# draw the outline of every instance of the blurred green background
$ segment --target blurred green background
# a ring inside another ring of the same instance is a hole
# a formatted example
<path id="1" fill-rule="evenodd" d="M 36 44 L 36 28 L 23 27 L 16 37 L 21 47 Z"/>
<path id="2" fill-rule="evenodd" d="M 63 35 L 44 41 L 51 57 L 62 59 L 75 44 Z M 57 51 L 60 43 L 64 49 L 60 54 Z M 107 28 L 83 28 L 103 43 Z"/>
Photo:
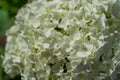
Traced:
<path id="1" fill-rule="evenodd" d="M 2 44 L 6 43 L 5 42 L 5 36 L 6 30 L 7 30 L 14 24 L 15 16 L 16 15 L 18 10 L 24 5 L 27 3 L 27 0 L 0 0 L 0 80 L 20 80 L 20 76 L 15 77 L 14 79 L 10 79 L 8 75 L 6 75 L 3 68 L 2 67 L 2 60 L 1 56 L 5 55 L 4 54 L 4 48 Z"/>

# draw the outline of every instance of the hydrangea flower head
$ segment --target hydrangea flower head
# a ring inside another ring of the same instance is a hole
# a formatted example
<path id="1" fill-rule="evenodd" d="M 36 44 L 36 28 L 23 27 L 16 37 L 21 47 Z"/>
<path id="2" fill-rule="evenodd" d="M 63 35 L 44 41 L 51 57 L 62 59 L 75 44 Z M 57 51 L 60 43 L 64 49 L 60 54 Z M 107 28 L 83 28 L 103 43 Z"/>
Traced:
<path id="1" fill-rule="evenodd" d="M 13 77 L 17 75 L 21 75 L 21 80 L 116 80 L 120 79 L 120 76 L 116 76 L 120 73 L 120 35 L 119 31 L 120 31 L 120 0 L 35 0 L 30 2 L 20 9 L 16 17 L 15 24 L 10 28 L 6 34 L 7 38 L 6 50 L 3 63 L 6 73 Z"/>

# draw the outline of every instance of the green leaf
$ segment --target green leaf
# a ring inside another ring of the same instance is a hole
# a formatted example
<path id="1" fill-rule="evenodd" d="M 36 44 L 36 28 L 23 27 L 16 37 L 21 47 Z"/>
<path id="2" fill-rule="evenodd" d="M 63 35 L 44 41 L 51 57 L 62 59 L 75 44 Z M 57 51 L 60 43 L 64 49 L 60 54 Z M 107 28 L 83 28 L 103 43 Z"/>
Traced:
<path id="1" fill-rule="evenodd" d="M 14 19 L 9 19 L 8 12 L 1 9 L 0 10 L 0 33 L 5 34 L 6 30 L 10 28 L 13 24 L 14 22 L 13 23 Z"/>
<path id="2" fill-rule="evenodd" d="M 1 56 L 2 56 L 4 52 L 2 48 L 0 48 L 0 64 L 2 64 L 2 60 Z M 2 80 L 2 73 L 3 71 L 2 66 L 0 66 L 0 80 Z"/>

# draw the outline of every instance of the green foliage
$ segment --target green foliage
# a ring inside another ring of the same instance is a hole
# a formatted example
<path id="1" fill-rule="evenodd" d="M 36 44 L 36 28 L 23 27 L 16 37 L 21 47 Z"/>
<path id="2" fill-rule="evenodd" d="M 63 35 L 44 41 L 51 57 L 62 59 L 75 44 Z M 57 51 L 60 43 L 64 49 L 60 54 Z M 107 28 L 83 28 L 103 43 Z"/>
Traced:
<path id="1" fill-rule="evenodd" d="M 0 80 L 2 80 L 2 70 L 3 72 L 2 66 L 0 66 Z M 0 49 L 0 54 L 4 53 L 3 52 L 3 49 L 1 47 Z M 2 64 L 2 58 L 0 56 L 0 64 Z"/>
<path id="2" fill-rule="evenodd" d="M 0 24 L 1 28 L 0 26 L 0 32 L 1 34 L 5 34 L 6 30 L 13 24 L 14 18 L 9 18 L 8 12 L 4 10 L 1 9 L 0 12 Z"/>
<path id="3" fill-rule="evenodd" d="M 22 6 L 24 5 L 22 4 L 24 4 L 28 1 L 26 0 L 0 0 L 0 7 L 8 11 L 10 15 L 14 16 L 19 8 Z"/>

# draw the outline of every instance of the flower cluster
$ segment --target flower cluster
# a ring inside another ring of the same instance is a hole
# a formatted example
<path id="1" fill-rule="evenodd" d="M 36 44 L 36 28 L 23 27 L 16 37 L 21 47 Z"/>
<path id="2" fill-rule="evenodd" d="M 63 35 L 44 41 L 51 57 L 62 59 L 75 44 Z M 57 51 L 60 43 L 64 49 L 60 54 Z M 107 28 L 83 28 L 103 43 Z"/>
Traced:
<path id="1" fill-rule="evenodd" d="M 119 75 L 120 71 L 120 63 L 119 65 L 120 59 L 120 32 L 119 34 L 120 28 L 120 4 L 119 0 L 35 0 L 30 2 L 20 9 L 16 17 L 15 24 L 8 30 L 7 34 L 7 39 L 6 50 L 3 63 L 6 73 L 13 77 L 17 75 L 21 75 L 21 80 L 111 80 L 115 80 L 120 79 Z"/>

